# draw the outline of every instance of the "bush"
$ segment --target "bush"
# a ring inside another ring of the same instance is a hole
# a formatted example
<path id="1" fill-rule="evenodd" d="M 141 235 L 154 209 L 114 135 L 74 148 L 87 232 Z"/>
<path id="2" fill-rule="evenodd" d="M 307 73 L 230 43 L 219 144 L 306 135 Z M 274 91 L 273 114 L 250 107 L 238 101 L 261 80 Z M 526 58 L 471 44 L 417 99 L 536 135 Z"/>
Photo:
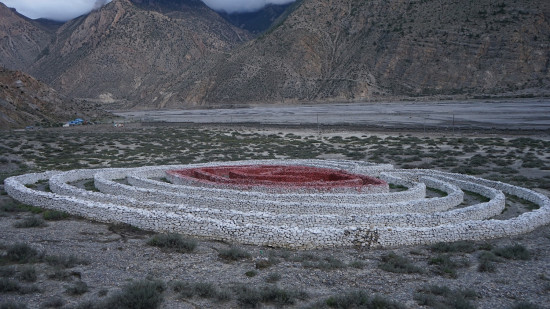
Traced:
<path id="1" fill-rule="evenodd" d="M 345 268 L 346 266 L 343 262 L 339 260 L 332 257 L 325 257 L 317 261 L 306 261 L 302 262 L 303 267 L 308 268 L 315 268 L 327 270 L 342 268 Z"/>
<path id="2" fill-rule="evenodd" d="M 21 269 L 19 275 L 18 273 L 18 278 L 23 281 L 28 282 L 35 282 L 37 279 L 36 269 L 32 266 L 28 266 Z"/>
<path id="3" fill-rule="evenodd" d="M 46 263 L 51 266 L 58 267 L 68 268 L 72 268 L 78 265 L 88 265 L 90 261 L 75 256 L 73 255 L 63 255 L 57 256 L 53 255 L 55 256 L 47 256 L 45 259 Z"/>
<path id="4" fill-rule="evenodd" d="M 494 272 L 496 271 L 496 267 L 494 262 L 498 262 L 500 259 L 493 253 L 489 251 L 485 251 L 480 254 L 478 258 L 479 262 L 478 269 L 479 272 Z"/>
<path id="5" fill-rule="evenodd" d="M 43 219 L 39 217 L 33 216 L 24 219 L 15 223 L 13 227 L 20 228 L 26 228 L 43 227 L 47 226 L 47 225 Z"/>
<path id="6" fill-rule="evenodd" d="M 218 290 L 212 283 L 206 282 L 191 283 L 178 281 L 173 284 L 173 290 L 178 293 L 179 293 L 181 297 L 186 298 L 191 298 L 197 296 L 203 298 L 217 298 L 220 294 Z"/>
<path id="7" fill-rule="evenodd" d="M 68 280 L 72 277 L 72 274 L 69 272 L 59 267 L 55 267 L 53 271 L 54 272 L 52 272 L 48 274 L 48 278 L 54 280 L 59 280 L 63 281 Z"/>
<path id="8" fill-rule="evenodd" d="M 492 273 L 496 271 L 496 267 L 494 263 L 494 262 L 491 261 L 486 259 L 480 259 L 479 262 L 478 268 L 477 268 L 479 272 L 490 272 Z"/>
<path id="9" fill-rule="evenodd" d="M 61 211 L 51 210 L 46 210 L 42 215 L 44 220 L 52 221 L 56 221 L 65 219 L 69 217 L 69 214 L 66 213 Z"/>
<path id="10" fill-rule="evenodd" d="M 277 306 L 290 305 L 294 304 L 296 299 L 307 299 L 308 296 L 305 292 L 285 290 L 275 286 L 269 286 L 271 287 L 264 288 L 261 292 L 261 298 L 262 302 L 271 303 L 277 305 Z"/>
<path id="11" fill-rule="evenodd" d="M 379 268 L 385 271 L 396 273 L 422 273 L 422 269 L 418 267 L 413 264 L 406 258 L 398 255 L 391 251 L 390 253 L 382 257 L 382 262 L 379 264 Z"/>
<path id="12" fill-rule="evenodd" d="M 231 248 L 227 249 L 220 250 L 218 256 L 223 259 L 225 260 L 232 261 L 237 261 L 242 259 L 246 259 L 251 257 L 250 253 L 249 253 L 243 249 L 236 247 L 229 247 Z"/>
<path id="13" fill-rule="evenodd" d="M 476 307 L 469 301 L 478 297 L 478 294 L 474 291 L 469 289 L 461 290 L 459 289 L 453 290 L 445 286 L 432 285 L 421 288 L 415 293 L 414 298 L 420 306 L 428 306 L 436 308 L 462 308 L 467 309 Z"/>
<path id="14" fill-rule="evenodd" d="M 248 277 L 255 277 L 258 273 L 258 272 L 254 270 L 252 270 L 245 272 L 245 275 Z"/>
<path id="15" fill-rule="evenodd" d="M 3 302 L 5 303 L 0 303 L 0 309 L 26 309 L 27 307 L 26 305 L 18 303 L 12 302 Z"/>
<path id="16" fill-rule="evenodd" d="M 340 308 L 344 309 L 351 308 L 360 308 L 395 309 L 404 308 L 404 306 L 398 303 L 387 300 L 380 296 L 370 297 L 367 292 L 363 291 L 354 291 L 343 294 L 344 295 L 333 296 L 329 298 L 325 301 L 326 305 L 331 308 Z"/>
<path id="17" fill-rule="evenodd" d="M 192 239 L 184 239 L 181 235 L 177 234 L 159 234 L 154 236 L 148 240 L 147 244 L 158 247 L 163 249 L 167 249 L 174 250 L 178 252 L 186 253 L 191 252 L 195 249 L 197 245 L 197 241 Z"/>
<path id="18" fill-rule="evenodd" d="M 352 261 L 348 266 L 359 269 L 363 269 L 365 267 L 365 263 L 363 261 L 357 260 L 356 261 Z"/>
<path id="19" fill-rule="evenodd" d="M 437 257 L 430 259 L 429 264 L 435 266 L 434 272 L 438 274 L 443 276 L 447 276 L 451 278 L 457 278 L 457 268 L 468 266 L 469 262 L 466 260 L 454 261 L 449 254 L 445 254 L 443 255 L 438 255 Z"/>
<path id="20" fill-rule="evenodd" d="M 498 256 L 500 256 L 507 259 L 522 260 L 528 260 L 532 257 L 530 251 L 523 246 L 518 244 L 515 245 L 498 248 L 493 249 L 493 252 Z"/>
<path id="21" fill-rule="evenodd" d="M 18 292 L 21 290 L 21 286 L 15 281 L 10 279 L 4 278 L 0 278 L 0 293 L 14 292 Z"/>
<path id="22" fill-rule="evenodd" d="M 281 279 L 281 275 L 278 273 L 271 273 L 265 278 L 266 282 L 270 283 L 274 283 L 280 280 Z"/>
<path id="23" fill-rule="evenodd" d="M 44 308 L 62 308 L 65 303 L 65 302 L 62 297 L 58 296 L 55 296 L 51 297 L 44 302 L 41 307 Z"/>
<path id="24" fill-rule="evenodd" d="M 8 247 L 6 252 L 5 259 L 11 262 L 23 264 L 23 263 L 36 262 L 39 258 L 39 252 L 26 244 L 22 243 L 17 243 Z"/>
<path id="25" fill-rule="evenodd" d="M 270 303 L 279 306 L 291 305 L 295 303 L 297 299 L 303 300 L 308 298 L 307 292 L 299 291 L 294 291 L 285 290 L 275 286 L 266 286 L 258 288 L 250 288 L 244 285 L 239 285 L 234 287 L 234 291 L 237 295 L 237 300 L 241 306 L 248 307 L 257 307 L 259 303 Z"/>
<path id="26" fill-rule="evenodd" d="M 14 275 L 15 275 L 16 271 L 14 267 L 12 266 L 3 266 L 1 267 L 0 268 L 0 277 L 10 277 Z"/>
<path id="27" fill-rule="evenodd" d="M 17 212 L 21 212 L 24 210 L 20 208 L 18 204 L 11 202 L 13 203 L 6 203 L 1 205 L 0 207 L 0 211 L 3 212 L 13 213 Z"/>
<path id="28" fill-rule="evenodd" d="M 71 286 L 66 287 L 66 290 L 67 294 L 72 295 L 81 295 L 87 292 L 88 291 L 88 287 L 86 283 L 81 281 L 78 281 L 78 282 Z"/>
<path id="29" fill-rule="evenodd" d="M 133 282 L 127 285 L 119 292 L 110 297 L 104 302 L 99 305 L 99 308 L 108 308 L 131 309 L 154 309 L 159 307 L 163 300 L 162 294 L 164 290 L 164 284 L 159 281 L 142 280 L 142 281 Z"/>

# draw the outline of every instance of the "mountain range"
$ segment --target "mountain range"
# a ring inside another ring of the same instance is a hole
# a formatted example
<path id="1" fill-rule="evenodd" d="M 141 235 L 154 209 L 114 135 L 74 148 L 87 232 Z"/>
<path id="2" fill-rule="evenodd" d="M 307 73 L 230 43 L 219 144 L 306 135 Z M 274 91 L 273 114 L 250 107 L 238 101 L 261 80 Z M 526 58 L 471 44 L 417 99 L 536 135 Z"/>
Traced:
<path id="1" fill-rule="evenodd" d="M 456 1 L 452 0 L 368 1 L 346 0 L 300 0 L 288 6 L 269 7 L 255 14 L 228 15 L 216 13 L 198 0 L 114 0 L 102 8 L 60 25 L 30 20 L 0 4 L 0 64 L 6 68 L 22 70 L 45 82 L 65 96 L 95 101 L 108 109 L 182 108 L 220 105 L 225 106 L 262 103 L 291 104 L 310 102 L 382 100 L 390 98 L 506 96 L 550 96 L 550 4 L 547 0 Z"/>

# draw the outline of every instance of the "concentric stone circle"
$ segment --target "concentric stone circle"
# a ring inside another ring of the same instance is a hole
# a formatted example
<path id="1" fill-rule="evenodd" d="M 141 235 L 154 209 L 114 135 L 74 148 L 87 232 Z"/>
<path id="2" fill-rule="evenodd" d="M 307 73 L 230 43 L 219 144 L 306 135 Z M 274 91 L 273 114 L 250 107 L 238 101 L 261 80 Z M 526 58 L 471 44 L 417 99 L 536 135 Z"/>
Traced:
<path id="1" fill-rule="evenodd" d="M 178 233 L 201 238 L 249 244 L 302 249 L 340 247 L 391 247 L 448 241 L 489 239 L 525 233 L 550 222 L 550 201 L 548 197 L 533 190 L 471 176 L 424 169 L 420 170 L 396 169 L 386 164 L 380 165 L 359 161 L 335 160 L 249 160 L 234 162 L 215 162 L 204 164 L 152 166 L 133 168 L 83 169 L 63 172 L 53 171 L 16 176 L 5 179 L 5 189 L 14 199 L 35 206 L 59 210 L 103 222 L 121 222 L 152 231 Z M 292 190 L 266 191 L 253 186 L 244 190 L 238 187 L 202 186 L 187 182 L 179 182 L 165 172 L 176 170 L 213 168 L 225 166 L 295 166 L 342 170 L 346 173 L 377 177 L 388 183 L 405 186 L 406 190 L 399 192 L 362 191 L 358 190 L 319 192 Z M 490 219 L 502 211 L 505 205 L 505 193 L 517 196 L 537 204 L 540 208 L 507 220 Z M 465 207 L 456 207 L 463 202 L 463 190 L 472 191 L 487 197 L 490 201 Z M 91 178 L 99 192 L 80 189 L 73 183 Z M 51 192 L 40 191 L 25 186 L 48 179 Z M 447 192 L 447 197 L 426 198 L 426 186 Z M 165 177 L 173 182 L 167 183 Z"/>

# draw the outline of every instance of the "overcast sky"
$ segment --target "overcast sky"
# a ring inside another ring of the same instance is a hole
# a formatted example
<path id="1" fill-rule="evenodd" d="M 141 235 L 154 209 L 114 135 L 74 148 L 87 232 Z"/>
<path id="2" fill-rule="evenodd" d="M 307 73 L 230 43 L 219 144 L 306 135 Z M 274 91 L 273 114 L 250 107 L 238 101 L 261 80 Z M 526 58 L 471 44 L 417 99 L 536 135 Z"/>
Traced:
<path id="1" fill-rule="evenodd" d="M 33 19 L 40 18 L 46 18 L 60 21 L 64 21 L 86 14 L 95 8 L 98 8 L 112 0 L 0 0 L 4 4 L 9 7 L 15 8 L 21 14 Z M 225 11 L 229 13 L 236 12 L 245 12 L 254 11 L 262 8 L 268 4 L 284 4 L 296 1 L 294 0 L 201 0 L 215 10 L 221 11 Z"/>

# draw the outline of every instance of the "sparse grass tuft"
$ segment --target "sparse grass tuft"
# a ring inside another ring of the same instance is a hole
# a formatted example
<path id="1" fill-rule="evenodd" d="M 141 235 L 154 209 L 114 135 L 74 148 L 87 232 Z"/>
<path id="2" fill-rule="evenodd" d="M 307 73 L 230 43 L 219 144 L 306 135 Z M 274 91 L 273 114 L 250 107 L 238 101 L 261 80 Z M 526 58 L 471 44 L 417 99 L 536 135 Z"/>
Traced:
<path id="1" fill-rule="evenodd" d="M 278 273 L 271 273 L 265 278 L 266 282 L 270 283 L 274 283 L 280 280 L 281 279 L 281 275 Z"/>
<path id="2" fill-rule="evenodd" d="M 70 216 L 66 213 L 61 211 L 51 210 L 45 210 L 42 215 L 44 219 L 44 220 L 51 221 L 57 221 L 61 220 L 66 219 Z"/>
<path id="3" fill-rule="evenodd" d="M 402 191 L 406 191 L 408 188 L 402 185 L 401 185 L 390 183 L 389 185 L 389 189 L 391 189 L 393 191 L 397 192 Z"/>
<path id="4" fill-rule="evenodd" d="M 127 285 L 119 292 L 115 294 L 96 306 L 97 309 L 109 308 L 128 309 L 154 309 L 159 307 L 163 300 L 162 294 L 165 288 L 163 282 L 157 281 L 142 280 L 140 281 L 132 282 Z"/>
<path id="5" fill-rule="evenodd" d="M 413 298 L 417 301 L 418 305 L 436 308 L 462 308 L 467 309 L 476 307 L 469 301 L 478 297 L 478 295 L 475 291 L 468 289 L 461 290 L 459 289 L 453 290 L 445 286 L 431 285 L 418 289 Z"/>
<path id="6" fill-rule="evenodd" d="M 67 294 L 75 296 L 76 295 L 81 295 L 87 292 L 88 290 L 88 286 L 85 282 L 81 281 L 78 281 L 73 285 L 66 287 L 66 292 Z"/>
<path id="7" fill-rule="evenodd" d="M 10 277 L 15 275 L 16 271 L 15 267 L 11 266 L 4 266 L 0 267 L 0 277 Z"/>
<path id="8" fill-rule="evenodd" d="M 39 260 L 40 256 L 37 250 L 34 249 L 28 245 L 23 243 L 17 243 L 9 246 L 6 251 L 6 255 L 2 258 L 9 262 L 22 264 L 35 262 Z"/>
<path id="9" fill-rule="evenodd" d="M 531 257 L 531 252 L 523 246 L 518 244 L 515 245 L 497 248 L 493 249 L 493 251 L 496 255 L 507 259 L 520 260 L 529 260 Z"/>
<path id="10" fill-rule="evenodd" d="M 381 296 L 377 295 L 371 298 L 366 291 L 354 291 L 345 293 L 342 295 L 332 296 L 325 301 L 326 306 L 333 308 L 340 308 L 344 309 L 351 308 L 364 308 L 395 309 L 406 308 L 400 304 L 386 299 Z"/>
<path id="11" fill-rule="evenodd" d="M 57 280 L 64 281 L 69 280 L 72 276 L 72 274 L 64 269 L 59 267 L 55 267 L 52 272 L 48 274 L 48 278 L 53 280 Z"/>
<path id="12" fill-rule="evenodd" d="M 18 277 L 19 280 L 27 282 L 34 282 L 37 280 L 37 276 L 36 269 L 32 266 L 26 266 L 21 268 L 19 273 L 17 277 Z"/>
<path id="13" fill-rule="evenodd" d="M 80 258 L 73 255 L 62 255 L 58 256 L 47 256 L 45 259 L 46 263 L 50 265 L 50 266 L 66 268 L 72 268 L 78 265 L 88 265 L 89 261 L 85 259 Z"/>
<path id="14" fill-rule="evenodd" d="M 238 247 L 231 247 L 227 249 L 223 249 L 219 251 L 218 256 L 223 259 L 229 261 L 236 261 L 249 258 L 251 257 L 250 253 Z"/>
<path id="15" fill-rule="evenodd" d="M 243 285 L 238 285 L 233 288 L 234 293 L 236 294 L 238 303 L 243 307 L 256 307 L 261 303 L 269 303 L 279 307 L 284 306 L 292 305 L 298 300 L 303 300 L 308 298 L 307 292 L 299 291 L 292 291 L 283 289 L 276 286 L 266 286 L 257 288 L 253 288 Z"/>
<path id="16" fill-rule="evenodd" d="M 412 264 L 410 260 L 404 257 L 398 255 L 391 251 L 389 254 L 382 256 L 381 263 L 379 264 L 379 268 L 385 271 L 396 273 L 422 273 L 422 269 Z"/>
<path id="17" fill-rule="evenodd" d="M 347 265 L 340 260 L 333 257 L 328 256 L 312 261 L 303 261 L 302 263 L 303 267 L 308 268 L 314 268 L 326 270 L 330 270 L 334 269 L 345 268 Z"/>
<path id="18" fill-rule="evenodd" d="M 9 202 L 7 203 L 3 203 L 0 207 L 0 212 L 13 213 L 25 211 L 16 203 L 14 202 Z"/>
<path id="19" fill-rule="evenodd" d="M 365 263 L 364 262 L 359 260 L 357 260 L 350 262 L 348 265 L 348 266 L 359 269 L 363 269 L 365 267 Z"/>
<path id="20" fill-rule="evenodd" d="M 434 271 L 437 274 L 448 277 L 453 278 L 457 278 L 458 276 L 457 272 L 458 268 L 469 266 L 469 262 L 465 259 L 461 260 L 457 260 L 453 259 L 450 255 L 446 254 L 442 254 L 430 259 L 428 263 L 435 266 Z"/>
<path id="21" fill-rule="evenodd" d="M 182 298 L 191 298 L 195 296 L 202 298 L 212 299 L 216 299 L 220 301 L 224 301 L 229 299 L 232 297 L 224 290 L 220 290 L 211 283 L 206 282 L 191 283 L 187 282 L 178 281 L 172 284 L 173 291 L 179 294 Z"/>
<path id="22" fill-rule="evenodd" d="M 56 296 L 51 297 L 44 302 L 41 306 L 43 308 L 60 308 L 64 306 L 65 304 L 65 302 L 61 296 L 56 295 Z"/>
<path id="23" fill-rule="evenodd" d="M 13 227 L 20 228 L 29 228 L 42 227 L 46 227 L 47 225 L 45 221 L 41 218 L 39 217 L 33 216 L 24 219 L 15 223 Z"/>
<path id="24" fill-rule="evenodd" d="M 154 236 L 148 240 L 147 244 L 161 248 L 167 250 L 173 250 L 178 252 L 187 253 L 191 252 L 195 249 L 197 245 L 197 241 L 193 239 L 184 239 L 181 235 L 177 234 L 159 234 Z"/>
<path id="25" fill-rule="evenodd" d="M 19 292 L 21 289 L 21 287 L 17 281 L 10 279 L 4 278 L 0 278 L 0 293 Z"/>

